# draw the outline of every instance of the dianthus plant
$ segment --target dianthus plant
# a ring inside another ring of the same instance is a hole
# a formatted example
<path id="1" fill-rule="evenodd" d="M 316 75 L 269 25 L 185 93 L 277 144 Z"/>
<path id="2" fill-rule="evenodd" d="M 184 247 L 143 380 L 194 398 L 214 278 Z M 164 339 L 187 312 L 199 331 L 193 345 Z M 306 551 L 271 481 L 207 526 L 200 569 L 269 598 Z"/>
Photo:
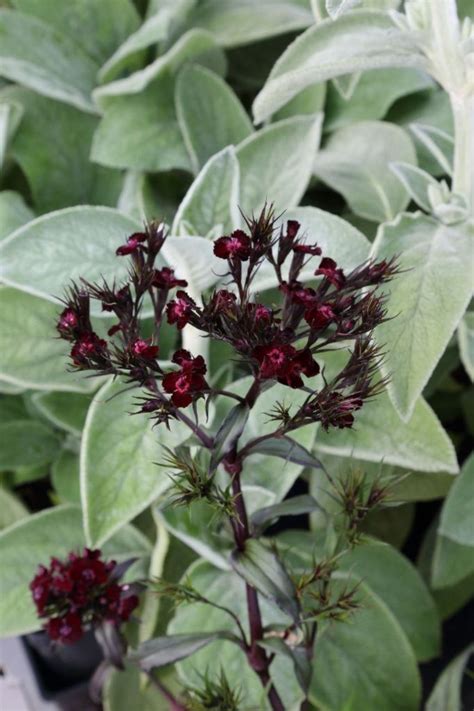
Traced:
<path id="1" fill-rule="evenodd" d="M 394 261 L 367 262 L 346 273 L 313 240 L 295 220 L 284 221 L 267 205 L 259 215 L 244 217 L 243 228 L 214 240 L 214 253 L 222 262 L 221 287 L 197 302 L 186 291 L 187 284 L 159 260 L 167 235 L 161 223 L 149 223 L 143 232 L 132 234 L 117 251 L 118 259 L 130 259 L 129 280 L 121 285 L 83 281 L 71 287 L 57 326 L 60 336 L 72 343 L 71 358 L 74 369 L 119 378 L 141 389 L 136 411 L 154 419 L 158 427 L 169 427 L 172 420 L 179 420 L 191 430 L 189 442 L 163 454 L 167 466 L 173 470 L 170 502 L 178 507 L 203 498 L 229 525 L 235 546 L 229 562 L 245 583 L 248 619 L 239 619 L 231 609 L 223 608 L 234 622 L 234 631 L 171 636 L 149 640 L 128 656 L 150 675 L 155 668 L 184 658 L 220 636 L 240 647 L 261 682 L 268 703 L 275 711 L 284 709 L 277 680 L 272 679 L 272 661 L 283 653 L 293 665 L 305 706 L 312 665 L 312 652 L 320 619 L 341 620 L 358 606 L 356 590 L 332 584 L 338 560 L 344 548 L 357 544 L 357 529 L 369 509 L 379 504 L 385 494 L 383 484 L 354 479 L 334 485 L 333 495 L 339 499 L 344 522 L 330 556 L 303 570 L 288 562 L 278 549 L 263 537 L 264 528 L 286 513 L 308 513 L 318 504 L 308 495 L 263 509 L 250 516 L 242 488 L 253 455 L 262 453 L 316 469 L 333 484 L 331 475 L 291 434 L 302 427 L 351 428 L 365 402 L 384 386 L 377 376 L 380 354 L 371 339 L 373 330 L 385 319 L 384 298 L 378 288 L 397 273 Z M 172 355 L 172 366 L 160 361 L 160 330 L 165 319 L 179 331 L 195 329 L 210 340 L 225 342 L 232 349 L 238 369 L 250 376 L 247 392 L 238 394 L 213 378 L 202 355 L 180 348 Z M 262 393 L 278 382 L 288 389 L 289 398 L 275 401 L 264 418 L 273 423 L 272 432 L 242 441 L 251 412 Z M 113 607 L 105 600 L 113 568 L 102 570 L 105 587 L 88 613 L 94 625 L 93 609 L 102 611 L 116 625 L 127 618 L 137 601 L 112 582 Z M 186 699 L 174 699 L 164 690 L 174 709 L 195 707 L 206 694 L 226 698 L 227 709 L 239 706 L 226 677 L 219 680 L 206 680 L 202 690 L 188 689 Z M 186 583 L 169 584 L 162 580 L 148 582 L 158 593 L 172 596 L 177 603 L 197 602 L 218 606 Z M 260 268 L 273 269 L 279 286 L 274 303 L 261 303 L 253 285 Z M 90 320 L 90 300 L 97 300 L 114 319 L 106 340 L 95 333 Z M 261 614 L 261 598 L 269 598 L 283 613 L 281 625 L 265 626 Z M 154 334 L 146 338 L 141 331 L 140 315 L 144 301 L 150 299 L 154 309 Z M 345 351 L 347 359 L 336 373 L 327 377 L 323 362 L 331 349 Z M 209 411 L 227 401 L 228 405 L 218 428 L 209 427 Z M 49 622 L 49 630 L 60 636 L 59 623 Z M 98 552 L 84 552 L 85 560 L 96 559 Z M 312 282 L 302 280 L 311 268 Z"/>

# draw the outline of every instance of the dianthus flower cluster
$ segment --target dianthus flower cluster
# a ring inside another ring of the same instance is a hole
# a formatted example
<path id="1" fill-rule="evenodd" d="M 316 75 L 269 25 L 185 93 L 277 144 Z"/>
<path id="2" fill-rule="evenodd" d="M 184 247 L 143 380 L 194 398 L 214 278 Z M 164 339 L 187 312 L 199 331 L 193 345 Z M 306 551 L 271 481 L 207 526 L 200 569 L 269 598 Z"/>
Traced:
<path id="1" fill-rule="evenodd" d="M 33 600 L 39 617 L 47 619 L 45 629 L 51 640 L 67 644 L 77 642 L 87 629 L 106 621 L 118 625 L 127 621 L 138 604 L 138 597 L 133 593 L 128 585 L 118 583 L 118 569 L 115 561 L 106 562 L 101 559 L 101 550 L 92 550 L 85 548 L 81 556 L 71 552 L 65 562 L 52 557 L 49 567 L 40 565 L 37 573 L 30 585 Z"/>
<path id="2" fill-rule="evenodd" d="M 288 424 L 288 429 L 309 421 L 320 421 L 323 426 L 349 427 L 353 422 L 353 414 L 375 390 L 371 384 L 378 355 L 370 340 L 372 330 L 385 319 L 384 298 L 377 293 L 379 285 L 389 280 L 396 272 L 394 261 L 368 262 L 346 273 L 330 256 L 323 255 L 321 246 L 307 240 L 297 220 L 289 220 L 278 229 L 273 209 L 265 207 L 257 218 L 245 218 L 245 229 L 238 229 L 215 240 L 214 255 L 225 264 L 221 279 L 222 287 L 204 295 L 200 305 L 185 291 L 187 284 L 169 267 L 156 268 L 157 257 L 167 237 L 163 226 L 152 222 L 143 233 L 134 233 L 116 251 L 118 256 L 132 258 L 129 281 L 119 288 L 106 284 L 96 285 L 85 282 L 71 289 L 57 326 L 60 336 L 72 343 L 71 358 L 73 367 L 102 374 L 121 375 L 147 389 L 148 395 L 141 410 L 155 415 L 157 421 L 165 421 L 201 398 L 213 395 L 205 376 L 207 369 L 203 359 L 179 348 L 170 358 L 178 368 L 164 373 L 158 360 L 160 327 L 164 318 L 180 332 L 190 325 L 211 339 L 228 342 L 242 364 L 258 383 L 277 381 L 291 388 L 308 390 L 308 400 Z M 326 382 L 318 354 L 330 349 L 351 348 L 356 357 L 334 381 Z M 259 270 L 265 263 L 274 273 L 280 296 L 278 304 L 259 299 L 255 286 Z M 117 318 L 108 332 L 108 340 L 94 332 L 90 316 L 90 299 L 99 300 L 103 309 Z M 146 338 L 141 334 L 140 311 L 146 297 L 154 307 L 154 336 Z M 311 379 L 320 374 L 325 384 L 317 390 L 311 384 Z"/>

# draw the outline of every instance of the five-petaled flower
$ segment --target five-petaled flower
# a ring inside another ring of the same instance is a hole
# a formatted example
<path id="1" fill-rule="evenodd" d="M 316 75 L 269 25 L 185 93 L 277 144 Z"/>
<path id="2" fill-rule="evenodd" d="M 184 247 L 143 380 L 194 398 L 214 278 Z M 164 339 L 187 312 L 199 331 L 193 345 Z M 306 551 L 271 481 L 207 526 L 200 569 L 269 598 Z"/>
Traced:
<path id="1" fill-rule="evenodd" d="M 254 350 L 253 355 L 259 365 L 258 376 L 263 379 L 277 379 L 279 382 L 292 388 L 298 388 L 303 386 L 302 374 L 308 377 L 311 377 L 318 374 L 320 370 L 319 366 L 312 356 L 308 349 L 297 351 L 295 347 L 290 344 L 282 344 L 275 342 L 265 346 L 259 346 Z"/>
<path id="2" fill-rule="evenodd" d="M 147 234 L 145 233 L 137 232 L 128 237 L 126 243 L 122 245 L 117 248 L 116 253 L 119 256 L 126 256 L 132 254 L 136 252 L 143 247 L 143 242 L 145 242 L 147 238 Z"/>
<path id="3" fill-rule="evenodd" d="M 189 322 L 193 307 L 195 306 L 195 302 L 186 292 L 179 290 L 176 294 L 176 298 L 168 303 L 167 308 L 167 319 L 169 324 L 175 324 L 179 330 L 183 329 Z"/>
<path id="4" fill-rule="evenodd" d="M 202 356 L 193 357 L 187 350 L 179 349 L 173 356 L 172 361 L 180 366 L 180 370 L 166 374 L 163 378 L 162 382 L 163 388 L 167 393 L 171 394 L 171 401 L 177 408 L 186 407 L 194 401 L 197 397 L 201 396 L 208 386 L 204 376 L 207 370 L 205 362 Z"/>
<path id="5" fill-rule="evenodd" d="M 245 261 L 249 258 L 252 246 L 250 237 L 242 230 L 238 229 L 233 232 L 230 236 L 224 236 L 217 239 L 214 243 L 214 254 L 218 257 L 224 259 L 235 259 Z"/>
<path id="6" fill-rule="evenodd" d="M 92 550 L 85 548 L 81 556 L 71 552 L 65 562 L 52 557 L 49 567 L 40 565 L 37 573 L 29 587 L 39 616 L 47 619 L 45 629 L 51 639 L 64 643 L 72 643 L 81 638 L 85 630 L 106 621 L 117 625 L 128 620 L 131 614 L 138 604 L 138 598 L 130 589 L 129 585 L 120 585 L 117 581 L 115 561 L 106 562 L 101 559 L 101 550 Z"/>
<path id="7" fill-rule="evenodd" d="M 330 258 L 326 257 L 322 259 L 318 268 L 315 272 L 315 275 L 322 275 L 337 289 L 341 289 L 345 282 L 345 276 L 343 271 L 341 268 L 337 268 L 336 262 Z"/>
<path id="8" fill-rule="evenodd" d="M 177 278 L 173 269 L 164 266 L 162 269 L 154 271 L 153 276 L 152 285 L 159 289 L 169 290 L 176 287 L 182 287 L 184 288 L 188 286 L 187 280 Z"/>
<path id="9" fill-rule="evenodd" d="M 131 353 L 138 358 L 142 358 L 146 360 L 153 359 L 157 357 L 159 351 L 159 347 L 157 345 L 153 345 L 149 340 L 141 339 L 137 339 L 131 343 L 130 349 Z"/>

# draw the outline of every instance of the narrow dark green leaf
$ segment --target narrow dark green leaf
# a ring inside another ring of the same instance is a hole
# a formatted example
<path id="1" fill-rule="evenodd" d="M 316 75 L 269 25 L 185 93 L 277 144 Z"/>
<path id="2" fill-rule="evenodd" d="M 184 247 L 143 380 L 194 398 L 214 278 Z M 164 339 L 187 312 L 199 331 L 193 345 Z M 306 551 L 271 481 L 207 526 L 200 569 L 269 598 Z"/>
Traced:
<path id="1" fill-rule="evenodd" d="M 293 662 L 296 677 L 303 691 L 307 693 L 311 679 L 312 671 L 311 663 L 304 648 L 300 647 L 296 647 L 292 648 L 279 637 L 270 637 L 260 641 L 259 646 L 274 654 L 279 654 L 285 656 Z"/>
<path id="2" fill-rule="evenodd" d="M 291 516 L 309 513 L 319 508 L 318 504 L 312 496 L 308 495 L 301 495 L 287 500 L 281 503 L 259 509 L 252 515 L 251 519 L 252 523 L 256 528 L 260 529 L 266 526 L 272 520 L 281 516 Z"/>
<path id="3" fill-rule="evenodd" d="M 254 539 L 248 539 L 243 551 L 235 550 L 231 557 L 231 563 L 238 574 L 263 595 L 270 599 L 296 622 L 299 618 L 299 608 L 293 583 L 276 554 L 262 543 Z"/>
<path id="4" fill-rule="evenodd" d="M 129 653 L 128 658 L 139 665 L 142 670 L 146 671 L 163 666 L 174 663 L 195 653 L 212 642 L 220 639 L 224 639 L 232 641 L 236 639 L 233 635 L 225 631 L 219 631 L 209 634 L 184 634 L 163 636 L 148 640 L 140 645 L 137 650 L 133 650 Z"/>
<path id="5" fill-rule="evenodd" d="M 304 447 L 289 437 L 283 436 L 281 437 L 275 437 L 255 442 L 255 444 L 249 443 L 246 449 L 248 454 L 265 454 L 269 456 L 274 456 L 306 467 L 323 468 L 321 462 Z"/>
<path id="6" fill-rule="evenodd" d="M 248 418 L 250 410 L 246 403 L 239 403 L 230 410 L 216 434 L 214 447 L 211 458 L 210 469 L 214 470 L 223 458 L 232 448 L 236 443 L 242 433 Z"/>

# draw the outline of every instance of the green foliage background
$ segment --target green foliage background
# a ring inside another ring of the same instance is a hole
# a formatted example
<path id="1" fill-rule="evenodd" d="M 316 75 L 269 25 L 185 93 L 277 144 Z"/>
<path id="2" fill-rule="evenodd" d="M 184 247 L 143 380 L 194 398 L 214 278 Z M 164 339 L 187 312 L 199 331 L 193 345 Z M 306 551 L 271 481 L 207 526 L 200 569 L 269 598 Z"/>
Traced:
<path id="1" fill-rule="evenodd" d="M 441 622 L 463 607 L 474 591 L 473 458 L 465 459 L 474 429 L 474 312 L 469 310 L 473 284 L 473 239 L 469 213 L 469 169 L 462 162 L 468 148 L 462 117 L 451 112 L 452 87 L 436 61 L 430 63 L 394 10 L 403 11 L 398 0 L 136 0 L 11 0 L 0 4 L 0 488 L 1 635 L 21 634 L 39 628 L 26 586 L 38 563 L 85 544 L 103 546 L 108 555 L 141 558 L 134 575 L 164 573 L 176 581 L 186 571 L 196 588 L 245 616 L 242 580 L 228 567 L 228 541 L 209 525 L 209 512 L 198 506 L 189 511 L 164 509 L 167 472 L 156 467 L 164 444 L 173 448 L 188 436 L 178 423 L 166 432 L 130 415 L 133 393 L 67 372 L 67 350 L 53 333 L 59 298 L 71 279 L 123 278 L 126 267 L 113 257 L 115 248 L 146 219 L 162 217 L 172 229 L 164 256 L 198 296 L 218 282 L 210 239 L 240 225 L 239 209 L 257 212 L 267 199 L 296 220 L 345 269 L 370 257 L 398 255 L 405 271 L 390 287 L 389 320 L 376 335 L 386 352 L 385 373 L 392 376 L 386 392 L 363 409 L 353 430 L 304 433 L 301 443 L 322 459 L 335 478 L 355 469 L 397 480 L 391 505 L 372 517 L 366 529 L 370 539 L 344 566 L 341 576 L 362 581 L 366 604 L 349 624 L 330 626 L 318 637 L 311 693 L 313 707 L 327 711 L 407 711 L 420 707 L 421 689 L 418 664 L 441 654 Z M 257 509 L 283 500 L 299 477 L 331 514 L 334 505 L 318 472 L 260 455 L 243 483 Z M 244 691 L 244 708 L 265 708 L 259 684 L 240 652 L 227 641 L 217 641 L 178 665 L 167 680 L 174 685 L 195 682 L 216 658 Z M 229 620 L 197 603 L 175 612 L 147 596 L 137 637 L 144 640 L 157 631 L 199 632 L 225 628 Z M 105 709 L 162 708 L 131 668 L 108 681 Z M 438 517 L 426 534 L 418 565 L 399 552 L 412 529 L 416 502 L 444 499 Z M 460 681 L 467 657 L 465 652 L 446 669 L 427 706 L 430 711 L 459 708 Z M 309 532 L 288 531 L 281 538 L 297 556 L 308 557 L 324 535 L 326 519 L 315 514 Z M 278 656 L 271 669 L 288 709 L 298 708 L 299 690 L 290 664 Z M 429 38 L 441 0 L 405 2 L 407 23 L 425 22 Z M 210 348 L 211 371 L 230 381 L 241 378 L 222 350 Z M 272 275 L 261 270 L 257 288 L 271 299 Z M 277 623 L 282 614 L 268 602 L 264 607 L 265 620 Z M 169 332 L 160 347 L 164 360 L 176 344 Z M 262 432 L 262 419 L 253 411 L 250 431 Z M 97 331 L 107 329 L 107 319 L 96 313 Z M 464 18 L 470 3 L 458 2 L 459 15 Z M 218 427 L 221 412 L 208 425 Z"/>

